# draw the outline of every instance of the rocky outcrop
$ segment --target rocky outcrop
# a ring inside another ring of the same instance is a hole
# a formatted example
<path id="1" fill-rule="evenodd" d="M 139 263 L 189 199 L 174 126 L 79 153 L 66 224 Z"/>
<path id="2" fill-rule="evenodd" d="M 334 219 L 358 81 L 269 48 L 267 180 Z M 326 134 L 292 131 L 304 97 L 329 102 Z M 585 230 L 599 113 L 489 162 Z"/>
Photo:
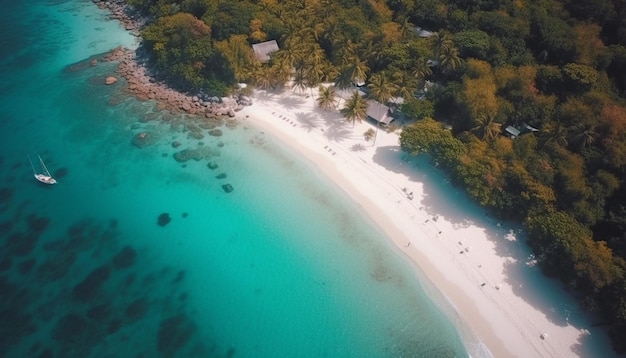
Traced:
<path id="1" fill-rule="evenodd" d="M 138 60 L 136 51 L 117 47 L 105 56 L 105 61 L 119 61 L 117 73 L 127 81 L 127 91 L 141 100 L 155 100 L 159 102 L 159 108 L 175 113 L 185 113 L 206 118 L 208 123 L 221 118 L 235 118 L 235 112 L 244 108 L 238 97 L 221 98 L 209 96 L 201 93 L 192 95 L 183 93 L 171 88 L 164 82 L 155 81 L 146 63 Z M 244 103 L 251 104 L 248 98 Z"/>

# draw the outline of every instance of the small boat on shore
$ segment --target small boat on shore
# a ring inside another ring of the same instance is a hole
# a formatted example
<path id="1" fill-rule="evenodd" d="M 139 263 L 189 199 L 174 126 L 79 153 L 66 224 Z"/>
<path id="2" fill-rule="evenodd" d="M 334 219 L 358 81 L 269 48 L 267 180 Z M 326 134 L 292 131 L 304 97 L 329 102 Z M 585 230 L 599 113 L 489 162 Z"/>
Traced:
<path id="1" fill-rule="evenodd" d="M 34 177 L 40 182 L 45 184 L 52 185 L 57 183 L 56 179 L 53 178 L 50 173 L 46 166 L 41 157 L 38 154 L 38 157 L 42 171 L 41 173 L 37 173 L 34 166 L 30 156 L 28 156 L 29 161 L 33 170 Z"/>

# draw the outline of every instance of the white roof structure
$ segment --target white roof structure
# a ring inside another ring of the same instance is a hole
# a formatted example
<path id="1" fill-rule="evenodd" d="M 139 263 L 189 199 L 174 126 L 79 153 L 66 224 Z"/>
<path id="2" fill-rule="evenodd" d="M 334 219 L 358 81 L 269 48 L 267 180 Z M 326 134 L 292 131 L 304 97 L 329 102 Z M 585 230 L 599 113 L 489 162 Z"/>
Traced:
<path id="1" fill-rule="evenodd" d="M 435 35 L 435 33 L 431 31 L 423 29 L 420 27 L 416 27 L 415 30 L 419 37 L 426 38 L 427 38 L 431 37 Z"/>
<path id="2" fill-rule="evenodd" d="M 278 44 L 274 39 L 269 41 L 263 42 L 251 45 L 256 56 L 260 61 L 265 62 L 270 60 L 270 54 L 279 50 Z"/>
<path id="3" fill-rule="evenodd" d="M 374 100 L 367 100 L 367 116 L 382 124 L 388 125 L 393 119 L 389 114 L 389 107 L 381 103 Z"/>

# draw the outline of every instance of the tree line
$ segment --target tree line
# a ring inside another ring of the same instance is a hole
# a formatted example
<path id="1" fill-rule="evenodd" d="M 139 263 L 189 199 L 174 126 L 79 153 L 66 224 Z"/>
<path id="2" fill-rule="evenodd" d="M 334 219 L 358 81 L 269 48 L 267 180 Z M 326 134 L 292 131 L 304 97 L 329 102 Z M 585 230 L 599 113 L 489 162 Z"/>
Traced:
<path id="1" fill-rule="evenodd" d="M 411 154 L 429 153 L 473 199 L 497 216 L 526 223 L 528 240 L 545 274 L 560 278 L 566 287 L 577 295 L 586 309 L 598 313 L 609 327 L 616 351 L 626 352 L 626 302 L 626 123 L 626 2 L 615 0 L 495 0 L 238 0 L 127 0 L 150 20 L 142 31 L 144 46 L 151 54 L 159 74 L 180 89 L 226 95 L 241 81 L 265 89 L 284 87 L 289 81 L 295 90 L 318 89 L 317 103 L 328 110 L 337 107 L 336 90 L 364 83 L 371 97 L 388 104 L 394 96 L 405 99 L 400 111 L 415 123 L 403 128 L 400 138 L 401 149 Z M 367 108 L 363 98 L 357 94 L 346 100 L 342 112 L 349 121 L 364 119 Z M 280 47 L 266 63 L 258 60 L 250 49 L 252 44 L 275 39 Z"/>

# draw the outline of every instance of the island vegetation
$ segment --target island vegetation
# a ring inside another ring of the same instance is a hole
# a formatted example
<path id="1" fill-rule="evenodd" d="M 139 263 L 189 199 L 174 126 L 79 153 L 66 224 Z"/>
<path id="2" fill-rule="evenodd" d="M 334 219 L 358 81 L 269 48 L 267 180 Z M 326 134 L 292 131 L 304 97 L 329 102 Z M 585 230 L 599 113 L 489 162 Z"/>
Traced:
<path id="1" fill-rule="evenodd" d="M 401 113 L 413 124 L 403 127 L 400 139 L 402 149 L 410 154 L 428 153 L 468 195 L 498 217 L 524 222 L 529 242 L 545 274 L 559 278 L 588 311 L 594 312 L 609 329 L 616 351 L 626 353 L 626 251 L 626 11 L 626 2 L 614 0 L 456 0 L 127 0 L 150 20 L 140 33 L 160 75 L 178 89 L 226 95 L 242 82 L 264 89 L 284 87 L 288 82 L 294 90 L 319 89 L 317 104 L 326 109 L 337 108 L 336 91 L 364 83 L 368 96 L 385 104 L 402 97 Z M 349 121 L 364 119 L 366 108 L 365 99 L 357 93 L 345 101 L 342 112 Z M 276 39 L 279 49 L 265 63 L 255 56 L 250 45 Z"/>

